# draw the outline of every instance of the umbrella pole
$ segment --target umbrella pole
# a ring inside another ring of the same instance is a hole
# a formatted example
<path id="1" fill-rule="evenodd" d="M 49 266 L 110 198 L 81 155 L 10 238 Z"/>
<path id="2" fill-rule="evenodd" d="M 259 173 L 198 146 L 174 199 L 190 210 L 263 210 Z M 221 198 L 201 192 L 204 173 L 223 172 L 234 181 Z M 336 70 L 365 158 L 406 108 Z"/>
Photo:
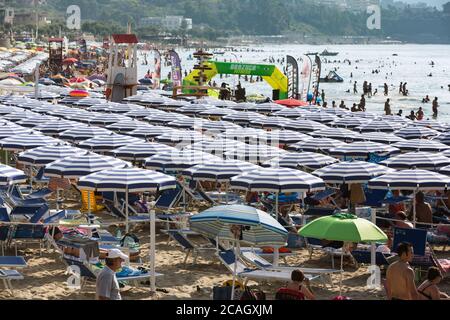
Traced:
<path id="1" fill-rule="evenodd" d="M 33 190 L 33 173 L 32 166 L 29 167 L 30 171 L 30 189 Z"/>
<path id="2" fill-rule="evenodd" d="M 59 211 L 59 189 L 57 186 L 56 191 L 56 210 Z"/>
<path id="3" fill-rule="evenodd" d="M 278 209 L 279 197 L 279 193 L 276 193 L 275 206 L 276 211 L 275 209 L 276 218 L 278 221 Z"/>
<path id="4" fill-rule="evenodd" d="M 126 189 L 126 193 L 125 197 L 126 197 L 125 201 L 126 202 L 125 204 L 126 208 L 125 212 L 126 210 L 126 233 L 128 233 L 129 229 L 129 216 L 128 199 L 128 188 Z"/>
<path id="5" fill-rule="evenodd" d="M 341 265 L 340 276 L 339 293 L 340 297 L 342 294 L 342 286 L 343 270 L 344 272 L 343 267 L 343 258 L 344 254 L 345 242 L 342 248 L 341 255 Z"/>
<path id="6" fill-rule="evenodd" d="M 92 191 L 88 190 L 87 189 L 88 195 L 87 197 L 88 201 L 88 216 L 92 215 L 91 214 L 91 205 L 90 192 Z"/>
<path id="7" fill-rule="evenodd" d="M 374 266 L 376 265 L 376 249 L 375 242 L 371 242 L 371 265 Z M 376 224 L 376 209 L 372 208 L 371 209 L 371 222 L 374 224 Z"/>
<path id="8" fill-rule="evenodd" d="M 150 213 L 150 257 L 151 279 L 151 294 L 155 293 L 156 291 L 156 276 L 155 265 L 156 253 L 155 244 L 156 240 L 155 233 L 155 210 L 151 210 Z"/>
<path id="9" fill-rule="evenodd" d="M 413 225 L 415 229 L 416 227 L 416 199 L 415 201 L 416 197 L 416 190 L 414 190 L 413 197 Z"/>
<path id="10" fill-rule="evenodd" d="M 228 204 L 228 200 L 229 202 L 228 197 L 228 182 L 225 182 L 225 191 L 226 195 L 225 193 L 226 201 L 227 206 Z"/>
<path id="11" fill-rule="evenodd" d="M 239 249 L 238 250 L 239 242 L 240 241 L 235 240 L 235 260 L 233 274 L 232 289 L 231 296 L 231 300 L 235 299 L 234 298 L 235 285 L 236 279 L 237 263 L 238 259 L 238 255 Z"/>

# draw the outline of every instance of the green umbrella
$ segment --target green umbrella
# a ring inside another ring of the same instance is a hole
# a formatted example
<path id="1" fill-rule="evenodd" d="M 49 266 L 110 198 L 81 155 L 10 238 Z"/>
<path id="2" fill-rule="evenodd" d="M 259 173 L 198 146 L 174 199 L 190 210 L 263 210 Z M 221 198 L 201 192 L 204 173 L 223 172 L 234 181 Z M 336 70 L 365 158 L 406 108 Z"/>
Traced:
<path id="1" fill-rule="evenodd" d="M 334 215 L 322 217 L 314 220 L 303 227 L 298 232 L 301 236 L 319 239 L 348 242 L 387 242 L 387 235 L 373 223 L 367 220 L 363 219 L 351 214 L 343 213 L 339 213 Z M 342 281 L 344 247 L 342 248 L 341 259 L 340 293 L 341 296 Z"/>
<path id="2" fill-rule="evenodd" d="M 386 242 L 387 238 L 386 234 L 374 224 L 368 220 L 356 217 L 355 215 L 343 213 L 339 213 L 334 215 L 322 217 L 314 220 L 303 227 L 299 231 L 299 235 L 306 237 L 336 241 L 353 242 Z"/>

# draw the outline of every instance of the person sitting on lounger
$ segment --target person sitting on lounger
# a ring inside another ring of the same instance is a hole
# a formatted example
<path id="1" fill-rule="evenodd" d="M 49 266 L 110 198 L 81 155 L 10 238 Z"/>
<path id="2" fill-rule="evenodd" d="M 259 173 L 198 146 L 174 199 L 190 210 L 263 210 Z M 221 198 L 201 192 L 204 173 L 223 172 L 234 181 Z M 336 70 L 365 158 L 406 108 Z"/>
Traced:
<path id="1" fill-rule="evenodd" d="M 438 285 L 443 278 L 443 277 L 439 269 L 435 267 L 429 267 L 427 274 L 427 279 L 418 287 L 418 291 L 425 300 L 450 300 L 449 295 L 440 291 Z"/>
<path id="2" fill-rule="evenodd" d="M 413 225 L 407 218 L 406 212 L 400 211 L 395 214 L 395 219 L 398 220 L 394 222 L 394 226 L 400 228 L 413 228 Z"/>
<path id="3" fill-rule="evenodd" d="M 415 276 L 414 271 L 409 264 L 412 260 L 414 255 L 412 244 L 403 242 L 397 246 L 397 253 L 400 259 L 389 266 L 386 273 L 386 284 L 387 296 L 389 300 L 421 300 L 414 281 Z"/>
<path id="4" fill-rule="evenodd" d="M 425 197 L 423 192 L 418 192 L 415 199 L 416 203 L 416 221 L 419 223 L 429 223 L 431 224 L 433 222 L 432 217 L 432 210 L 430 204 L 424 201 Z M 408 217 L 411 221 L 413 218 L 413 209 L 412 207 Z"/>
<path id="5" fill-rule="evenodd" d="M 305 298 L 309 300 L 315 300 L 315 297 L 311 290 L 309 280 L 306 278 L 301 270 L 296 269 L 292 271 L 291 275 L 291 279 L 292 281 L 288 284 L 286 288 L 295 291 L 302 293 Z"/>

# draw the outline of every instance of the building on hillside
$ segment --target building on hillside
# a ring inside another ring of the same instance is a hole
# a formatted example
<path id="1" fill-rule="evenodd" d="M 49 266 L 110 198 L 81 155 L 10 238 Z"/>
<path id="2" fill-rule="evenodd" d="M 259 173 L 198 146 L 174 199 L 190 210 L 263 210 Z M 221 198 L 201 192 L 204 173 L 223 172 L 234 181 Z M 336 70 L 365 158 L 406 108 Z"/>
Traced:
<path id="1" fill-rule="evenodd" d="M 167 16 L 163 17 L 147 17 L 140 20 L 141 27 L 151 26 L 154 27 L 162 27 L 168 30 L 177 30 L 183 28 L 186 30 L 191 30 L 193 25 L 192 23 L 192 19 L 188 18 L 184 18 L 183 16 Z"/>

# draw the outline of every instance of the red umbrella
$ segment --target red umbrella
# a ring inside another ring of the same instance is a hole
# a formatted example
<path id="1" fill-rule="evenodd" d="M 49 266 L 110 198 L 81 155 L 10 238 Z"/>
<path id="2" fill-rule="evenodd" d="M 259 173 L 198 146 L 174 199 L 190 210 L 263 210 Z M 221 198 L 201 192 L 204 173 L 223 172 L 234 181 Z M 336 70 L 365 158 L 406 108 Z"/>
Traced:
<path id="1" fill-rule="evenodd" d="M 288 99 L 280 100 L 275 101 L 275 103 L 289 107 L 307 106 L 310 104 L 307 102 L 291 98 Z"/>
<path id="2" fill-rule="evenodd" d="M 79 59 L 73 58 L 67 58 L 63 60 L 63 63 L 66 64 L 73 64 L 79 61 L 77 60 Z"/>

